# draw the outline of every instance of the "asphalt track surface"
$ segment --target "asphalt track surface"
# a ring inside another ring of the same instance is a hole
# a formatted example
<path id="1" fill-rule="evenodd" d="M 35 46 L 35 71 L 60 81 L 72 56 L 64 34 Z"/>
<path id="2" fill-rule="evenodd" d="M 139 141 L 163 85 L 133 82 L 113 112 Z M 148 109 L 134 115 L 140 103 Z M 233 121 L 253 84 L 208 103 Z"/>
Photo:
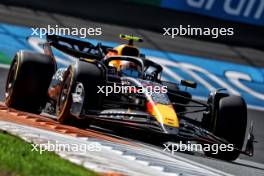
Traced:
<path id="1" fill-rule="evenodd" d="M 161 34 L 139 29 L 134 29 L 106 24 L 98 23 L 84 19 L 73 18 L 57 14 L 53 14 L 21 8 L 4 6 L 0 5 L 0 22 L 31 27 L 37 27 L 60 24 L 60 26 L 77 27 L 85 27 L 88 25 L 92 27 L 102 27 L 105 31 L 103 35 L 95 38 L 97 39 L 116 42 L 120 42 L 116 36 L 121 33 L 125 33 L 138 35 L 144 38 L 146 41 L 138 46 L 163 51 L 168 51 L 197 56 L 213 58 L 219 60 L 224 60 L 237 63 L 254 66 L 264 67 L 264 52 L 248 48 L 234 47 L 230 47 L 225 45 L 205 42 L 181 38 L 172 39 L 168 38 L 165 39 Z M 263 117 L 264 111 L 250 110 L 248 112 L 249 121 L 254 119 L 255 131 L 255 136 L 259 142 L 255 146 L 255 156 L 252 158 L 241 156 L 243 159 L 252 161 L 254 163 L 248 162 L 242 162 L 230 163 L 207 158 L 202 156 L 192 155 L 179 153 L 179 155 L 192 160 L 218 169 L 236 175 L 264 175 L 264 167 L 255 163 L 255 162 L 264 164 L 264 135 L 263 133 L 264 121 Z M 7 69 L 0 68 L 0 97 L 3 101 L 4 93 L 4 88 L 7 71 Z"/>

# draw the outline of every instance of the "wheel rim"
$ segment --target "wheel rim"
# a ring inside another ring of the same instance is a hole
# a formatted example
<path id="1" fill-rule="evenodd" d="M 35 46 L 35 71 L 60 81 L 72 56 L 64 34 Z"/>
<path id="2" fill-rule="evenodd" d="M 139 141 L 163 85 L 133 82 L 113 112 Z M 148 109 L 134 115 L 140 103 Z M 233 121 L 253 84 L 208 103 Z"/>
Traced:
<path id="1" fill-rule="evenodd" d="M 65 76 L 66 78 L 63 84 L 62 88 L 58 101 L 58 113 L 59 119 L 63 112 L 69 98 L 70 91 L 72 79 L 72 72 L 70 71 L 68 71 Z"/>
<path id="2" fill-rule="evenodd" d="M 6 82 L 5 97 L 7 101 L 10 97 L 12 93 L 14 85 L 16 79 L 17 65 L 18 64 L 17 60 L 15 60 L 11 67 L 11 68 L 8 75 L 7 84 Z"/>

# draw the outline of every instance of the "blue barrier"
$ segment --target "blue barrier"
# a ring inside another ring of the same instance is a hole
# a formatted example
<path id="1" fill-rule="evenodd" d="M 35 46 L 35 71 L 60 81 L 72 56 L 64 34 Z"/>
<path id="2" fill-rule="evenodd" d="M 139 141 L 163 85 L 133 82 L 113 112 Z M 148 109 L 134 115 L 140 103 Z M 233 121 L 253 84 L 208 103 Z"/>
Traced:
<path id="1" fill-rule="evenodd" d="M 195 13 L 220 18 L 226 20 L 238 21 L 238 22 L 251 24 L 258 25 L 264 25 L 264 0 L 162 0 L 160 6 L 164 8 L 174 9 L 182 11 Z"/>

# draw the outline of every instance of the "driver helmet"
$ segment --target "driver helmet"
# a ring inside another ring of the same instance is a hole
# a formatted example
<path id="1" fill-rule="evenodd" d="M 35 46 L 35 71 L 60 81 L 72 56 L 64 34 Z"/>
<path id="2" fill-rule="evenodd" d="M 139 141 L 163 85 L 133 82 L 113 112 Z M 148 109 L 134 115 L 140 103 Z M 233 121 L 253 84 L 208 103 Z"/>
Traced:
<path id="1" fill-rule="evenodd" d="M 135 63 L 130 61 L 120 61 L 118 70 L 120 75 L 122 76 L 126 76 L 138 78 L 141 76 L 141 67 Z"/>

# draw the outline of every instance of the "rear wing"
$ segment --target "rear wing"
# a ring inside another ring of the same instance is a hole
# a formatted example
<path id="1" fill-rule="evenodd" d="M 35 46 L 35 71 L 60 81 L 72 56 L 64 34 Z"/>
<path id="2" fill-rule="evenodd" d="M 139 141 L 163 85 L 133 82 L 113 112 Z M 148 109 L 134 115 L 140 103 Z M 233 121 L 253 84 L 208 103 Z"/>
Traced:
<path id="1" fill-rule="evenodd" d="M 103 46 L 101 44 L 101 43 L 96 44 L 98 45 L 93 45 L 92 43 L 80 40 L 67 37 L 60 36 L 56 35 L 47 35 L 46 37 L 48 46 L 53 46 L 53 47 L 61 51 L 74 57 L 81 58 L 86 58 L 99 60 L 103 58 L 108 49 L 112 48 L 113 47 Z"/>

